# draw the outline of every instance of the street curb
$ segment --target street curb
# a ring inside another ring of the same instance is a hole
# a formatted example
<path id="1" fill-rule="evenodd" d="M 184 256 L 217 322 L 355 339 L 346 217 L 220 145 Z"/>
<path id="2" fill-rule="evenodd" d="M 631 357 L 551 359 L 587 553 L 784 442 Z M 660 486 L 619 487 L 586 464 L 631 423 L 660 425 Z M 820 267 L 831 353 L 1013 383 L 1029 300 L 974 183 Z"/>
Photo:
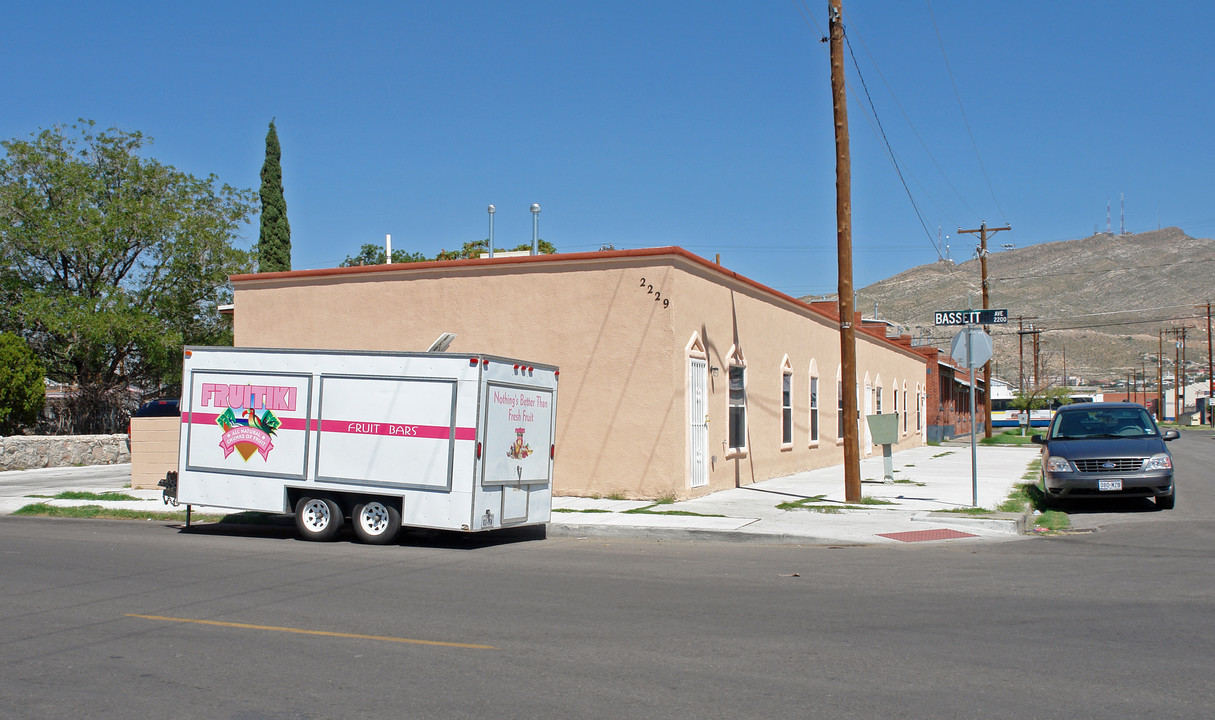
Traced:
<path id="1" fill-rule="evenodd" d="M 911 517 L 912 521 L 928 522 L 965 527 L 983 529 L 1019 535 L 1027 535 L 1028 519 L 1028 511 L 1024 513 L 994 513 L 989 517 L 981 517 L 967 516 L 945 512 L 924 512 L 915 514 Z"/>
<path id="2" fill-rule="evenodd" d="M 607 526 L 556 523 L 550 522 L 547 527 L 547 537 L 648 540 L 683 542 L 717 542 L 739 544 L 784 545 L 802 545 L 844 547 L 860 547 L 872 544 L 817 536 L 782 533 L 765 533 L 672 528 L 668 527 L 661 528 L 619 525 Z"/>

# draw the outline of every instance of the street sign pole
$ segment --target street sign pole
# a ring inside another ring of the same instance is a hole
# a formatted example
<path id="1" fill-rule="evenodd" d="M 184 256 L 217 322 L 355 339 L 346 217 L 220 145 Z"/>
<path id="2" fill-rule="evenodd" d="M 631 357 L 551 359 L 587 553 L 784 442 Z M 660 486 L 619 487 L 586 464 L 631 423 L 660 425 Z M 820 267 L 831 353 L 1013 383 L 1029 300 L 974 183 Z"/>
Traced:
<path id="1" fill-rule="evenodd" d="M 934 313 L 934 324 L 938 326 L 965 325 L 965 329 L 956 336 L 951 346 L 951 356 L 955 361 L 964 363 L 969 373 L 970 387 L 970 414 L 972 469 L 972 505 L 977 508 L 977 452 L 975 435 L 976 429 L 976 392 L 977 380 L 975 370 L 976 364 L 985 364 L 990 361 L 994 350 L 990 335 L 982 331 L 978 348 L 974 343 L 976 338 L 975 325 L 1006 324 L 1008 320 L 1008 309 L 985 309 L 981 311 L 973 310 L 972 303 L 968 301 L 968 309 L 964 311 L 939 311 Z M 990 387 L 986 387 L 987 391 L 990 397 Z M 965 346 L 962 348 L 963 333 Z M 986 416 L 990 423 L 990 413 Z"/>
<path id="2" fill-rule="evenodd" d="M 967 354 L 967 362 L 970 384 L 970 413 L 972 469 L 972 507 L 978 507 L 977 500 L 977 458 L 975 418 L 976 407 L 975 396 L 976 381 L 975 376 L 975 366 L 972 351 L 973 334 L 972 332 L 973 324 L 968 323 L 966 340 Z"/>

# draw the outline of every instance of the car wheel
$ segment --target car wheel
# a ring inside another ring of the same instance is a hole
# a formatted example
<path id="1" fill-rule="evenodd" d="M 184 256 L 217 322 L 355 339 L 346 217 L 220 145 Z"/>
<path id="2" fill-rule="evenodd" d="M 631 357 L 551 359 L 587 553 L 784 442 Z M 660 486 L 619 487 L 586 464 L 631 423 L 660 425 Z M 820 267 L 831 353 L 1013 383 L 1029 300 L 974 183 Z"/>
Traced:
<path id="1" fill-rule="evenodd" d="M 401 525 L 400 513 L 393 504 L 377 500 L 369 500 L 355 505 L 352 511 L 351 518 L 355 535 L 360 542 L 371 544 L 387 544 L 393 541 L 399 532 Z"/>
<path id="2" fill-rule="evenodd" d="M 343 519 L 342 511 L 335 501 L 327 497 L 301 497 L 295 508 L 295 517 L 297 529 L 301 537 L 306 540 L 317 541 L 329 541 L 335 538 L 341 526 Z"/>
<path id="3" fill-rule="evenodd" d="M 1169 510 L 1174 509 L 1175 505 L 1176 490 L 1174 488 L 1173 492 L 1166 496 L 1155 496 L 1155 503 L 1158 510 Z"/>

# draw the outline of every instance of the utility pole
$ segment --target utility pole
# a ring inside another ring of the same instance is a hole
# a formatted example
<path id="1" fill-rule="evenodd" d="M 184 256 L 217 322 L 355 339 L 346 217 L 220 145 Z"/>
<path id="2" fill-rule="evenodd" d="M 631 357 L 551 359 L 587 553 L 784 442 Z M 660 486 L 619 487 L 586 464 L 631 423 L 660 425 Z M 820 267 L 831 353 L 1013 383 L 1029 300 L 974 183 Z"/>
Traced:
<path id="1" fill-rule="evenodd" d="M 1146 362 L 1145 358 L 1141 356 L 1141 376 L 1143 380 L 1143 405 L 1147 406 L 1148 404 L 1147 394 L 1149 382 L 1148 377 L 1146 374 Z"/>
<path id="2" fill-rule="evenodd" d="M 1215 371 L 1212 355 L 1212 334 L 1211 303 L 1209 300 L 1206 304 L 1207 323 L 1208 359 L 1208 412 L 1212 426 L 1215 426 L 1215 407 L 1212 407 L 1212 403 L 1215 403 Z"/>
<path id="3" fill-rule="evenodd" d="M 984 310 L 989 309 L 989 287 L 987 269 L 987 241 L 989 237 L 1000 231 L 1011 230 L 1011 225 L 999 228 L 988 228 L 984 220 L 978 229 L 965 230 L 958 227 L 958 233 L 973 234 L 977 232 L 980 236 L 980 246 L 978 250 L 980 259 L 982 300 Z M 992 409 L 991 384 L 991 360 L 984 364 L 984 374 L 985 396 L 984 400 L 985 438 L 992 438 L 991 413 Z M 990 326 L 984 325 L 984 332 L 990 332 Z"/>
<path id="4" fill-rule="evenodd" d="M 1041 331 L 1036 329 L 1033 333 L 1033 384 L 1036 388 L 1039 384 L 1039 366 L 1040 344 L 1039 340 Z"/>
<path id="5" fill-rule="evenodd" d="M 1182 344 L 1179 338 L 1181 337 L 1179 328 L 1167 331 L 1174 336 L 1175 353 L 1174 376 L 1174 409 L 1175 413 L 1174 417 L 1175 421 L 1180 422 L 1180 411 L 1179 407 L 1180 397 L 1179 372 L 1181 360 L 1180 352 Z"/>
<path id="6" fill-rule="evenodd" d="M 1186 341 L 1187 327 L 1183 325 L 1180 329 L 1180 351 L 1181 355 L 1179 395 L 1180 411 L 1185 412 L 1185 406 L 1186 370 Z M 1180 423 L 1180 412 L 1176 418 Z"/>
<path id="7" fill-rule="evenodd" d="M 1062 345 L 1062 370 L 1063 368 L 1062 381 L 1061 386 L 1065 388 L 1070 387 L 1067 374 L 1066 367 L 1066 349 L 1065 345 Z"/>
<path id="8" fill-rule="evenodd" d="M 1156 413 L 1158 422 L 1164 420 L 1163 393 L 1163 328 L 1158 331 L 1158 339 L 1159 345 L 1157 358 L 1158 362 L 1157 403 Z"/>
<path id="9" fill-rule="evenodd" d="M 1023 339 L 1024 333 L 1023 318 L 1019 316 L 1018 321 L 1019 357 L 1019 378 L 1018 389 L 1023 395 L 1025 390 L 1024 361 L 1024 354 Z"/>
<path id="10" fill-rule="evenodd" d="M 1024 335 L 1029 334 L 1033 334 L 1039 331 L 1035 331 L 1032 324 L 1029 326 L 1029 330 L 1025 330 L 1024 321 L 1029 320 L 1037 319 L 1037 315 L 1028 317 L 1022 316 L 1018 316 L 1019 356 L 1019 361 L 1020 365 L 1019 372 L 1019 389 L 1023 394 L 1025 393 L 1026 379 L 1024 364 Z"/>
<path id="11" fill-rule="evenodd" d="M 829 29 L 831 77 L 836 153 L 838 296 L 840 330 L 842 403 L 843 408 L 845 497 L 847 502 L 858 502 L 861 498 L 861 481 L 859 463 L 859 424 L 856 389 L 857 376 L 854 320 L 855 314 L 853 287 L 850 171 L 850 151 L 847 115 L 843 47 L 842 0 L 829 0 Z"/>

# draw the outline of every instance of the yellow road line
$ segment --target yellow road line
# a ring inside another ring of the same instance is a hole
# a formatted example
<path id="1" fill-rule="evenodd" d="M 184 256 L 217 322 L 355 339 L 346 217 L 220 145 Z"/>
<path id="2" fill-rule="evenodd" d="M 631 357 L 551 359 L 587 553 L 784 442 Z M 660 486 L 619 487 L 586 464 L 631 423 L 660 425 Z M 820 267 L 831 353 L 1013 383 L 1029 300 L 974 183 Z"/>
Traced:
<path id="1" fill-rule="evenodd" d="M 272 631 L 308 635 L 371 640 L 411 644 L 483 650 L 497 650 L 494 646 L 475 644 L 435 641 L 417 639 L 338 632 L 311 630 L 305 629 L 208 620 L 137 614 L 125 614 L 129 617 L 161 621 L 216 626 L 221 627 Z"/>

